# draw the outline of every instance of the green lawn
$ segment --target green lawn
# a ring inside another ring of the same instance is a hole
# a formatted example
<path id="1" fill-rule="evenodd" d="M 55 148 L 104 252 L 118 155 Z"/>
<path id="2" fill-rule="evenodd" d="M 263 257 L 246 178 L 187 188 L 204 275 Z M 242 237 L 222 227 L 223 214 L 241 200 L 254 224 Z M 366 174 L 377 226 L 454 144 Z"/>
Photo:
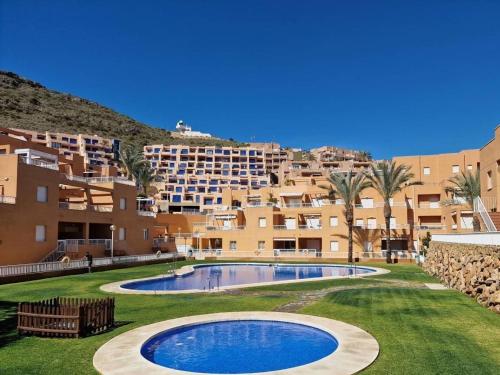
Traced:
<path id="1" fill-rule="evenodd" d="M 116 319 L 120 326 L 110 332 L 81 339 L 52 339 L 32 337 L 18 337 L 15 331 L 15 310 L 17 301 L 34 300 L 56 296 L 97 297 L 105 295 L 98 287 L 104 283 L 159 274 L 166 269 L 166 265 L 154 265 L 65 277 L 0 286 L 0 374 L 95 374 L 92 364 L 92 357 L 97 348 L 114 336 L 136 327 L 158 321 L 183 316 L 225 311 L 260 310 L 271 310 L 300 298 L 302 294 L 329 289 L 317 301 L 303 307 L 298 312 L 338 319 L 359 326 L 374 335 L 381 347 L 380 357 L 364 373 L 373 374 L 498 374 L 500 367 L 500 316 L 478 305 L 472 300 L 455 291 L 433 291 L 423 288 L 423 282 L 435 281 L 414 265 L 392 265 L 390 274 L 359 280 L 350 279 L 314 282 L 244 289 L 239 293 L 223 293 L 165 296 L 116 295 Z M 352 288 L 336 291 L 335 288 Z M 187 263 L 179 262 L 178 267 Z"/>

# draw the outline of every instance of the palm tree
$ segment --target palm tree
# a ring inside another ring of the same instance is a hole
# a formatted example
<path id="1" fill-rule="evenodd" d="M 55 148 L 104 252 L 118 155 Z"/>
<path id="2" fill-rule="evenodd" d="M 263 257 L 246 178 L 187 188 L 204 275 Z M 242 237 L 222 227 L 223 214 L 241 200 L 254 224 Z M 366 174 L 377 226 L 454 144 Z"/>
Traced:
<path id="1" fill-rule="evenodd" d="M 473 208 L 475 198 L 479 197 L 481 193 L 480 178 L 480 173 L 478 168 L 475 174 L 469 171 L 462 172 L 458 175 L 453 177 L 448 180 L 452 185 L 451 187 L 446 187 L 445 191 L 453 193 L 455 197 L 461 198 L 465 200 L 472 210 Z M 475 214 L 473 220 L 473 225 L 474 231 L 480 231 L 480 223 L 478 218 Z"/>
<path id="2" fill-rule="evenodd" d="M 147 160 L 135 170 L 134 175 L 137 185 L 141 194 L 147 196 L 150 183 L 154 181 L 155 177 L 155 169 L 151 168 L 150 164 Z"/>
<path id="3" fill-rule="evenodd" d="M 355 175 L 351 170 L 346 174 L 332 174 L 328 179 L 331 185 L 328 187 L 320 186 L 328 190 L 328 196 L 337 196 L 343 200 L 345 205 L 344 213 L 348 227 L 348 262 L 353 262 L 353 229 L 354 213 L 353 211 L 355 203 L 362 191 L 369 187 L 370 183 L 366 179 L 364 174 L 359 174 Z"/>
<path id="4" fill-rule="evenodd" d="M 120 159 L 121 163 L 122 171 L 129 180 L 134 180 L 138 170 L 140 169 L 145 162 L 141 151 L 136 147 L 132 146 L 128 146 L 120 150 Z"/>
<path id="5" fill-rule="evenodd" d="M 421 181 L 412 181 L 414 175 L 410 170 L 412 168 L 403 164 L 398 165 L 393 161 L 384 161 L 371 166 L 371 173 L 367 175 L 370 185 L 382 196 L 384 203 L 384 214 L 386 230 L 386 245 L 387 249 L 386 258 L 386 263 L 392 263 L 392 259 L 390 233 L 390 221 L 392 214 L 391 201 L 395 194 L 402 191 L 405 187 L 415 185 L 421 185 Z"/>

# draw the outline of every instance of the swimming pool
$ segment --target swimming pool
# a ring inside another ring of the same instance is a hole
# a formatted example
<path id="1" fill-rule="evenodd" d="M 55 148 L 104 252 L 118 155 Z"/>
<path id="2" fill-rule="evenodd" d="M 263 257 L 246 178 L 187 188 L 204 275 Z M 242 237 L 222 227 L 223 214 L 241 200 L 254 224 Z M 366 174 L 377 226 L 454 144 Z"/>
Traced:
<path id="1" fill-rule="evenodd" d="M 378 269 L 366 267 L 355 267 L 343 265 L 307 265 L 301 264 L 297 265 L 285 264 L 250 264 L 240 263 L 238 264 L 218 264 L 189 266 L 179 275 L 153 278 L 122 283 L 119 287 L 123 290 L 148 291 L 207 291 L 228 288 L 234 286 L 245 286 L 255 284 L 264 284 L 311 279 L 347 277 L 353 275 L 360 276 L 380 273 Z"/>
<path id="2" fill-rule="evenodd" d="M 375 338 L 358 327 L 340 321 L 309 315 L 262 311 L 249 311 L 245 312 L 230 312 L 190 316 L 167 320 L 132 329 L 112 338 L 97 350 L 93 359 L 94 366 L 101 375 L 133 375 L 142 374 L 155 375 L 178 374 L 194 375 L 202 373 L 233 374 L 249 373 L 261 375 L 275 374 L 280 375 L 344 375 L 357 373 L 372 363 L 378 356 L 379 346 Z"/>
<path id="3" fill-rule="evenodd" d="M 263 320 L 238 320 L 214 322 L 194 325 L 170 330 L 163 332 L 146 341 L 141 349 L 141 353 L 147 360 L 164 367 L 184 371 L 215 374 L 232 374 L 251 373 L 280 370 L 304 365 L 316 361 L 333 353 L 338 348 L 338 341 L 330 334 L 322 330 L 302 324 Z"/>

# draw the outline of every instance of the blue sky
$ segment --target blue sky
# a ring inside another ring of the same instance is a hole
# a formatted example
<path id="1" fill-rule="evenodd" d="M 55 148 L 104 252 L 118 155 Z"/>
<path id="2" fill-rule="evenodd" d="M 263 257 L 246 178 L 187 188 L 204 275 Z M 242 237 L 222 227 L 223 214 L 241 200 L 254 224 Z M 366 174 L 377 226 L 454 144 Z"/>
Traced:
<path id="1" fill-rule="evenodd" d="M 150 125 L 172 129 L 180 118 L 197 129 L 244 141 L 274 141 L 288 146 L 308 148 L 326 144 L 369 150 L 378 158 L 414 154 L 448 152 L 481 146 L 493 136 L 493 129 L 500 121 L 500 1 L 282 1 L 274 0 L 252 1 L 91 1 L 32 1 L 0 0 L 0 69 L 13 71 L 54 89 L 91 99 Z"/>

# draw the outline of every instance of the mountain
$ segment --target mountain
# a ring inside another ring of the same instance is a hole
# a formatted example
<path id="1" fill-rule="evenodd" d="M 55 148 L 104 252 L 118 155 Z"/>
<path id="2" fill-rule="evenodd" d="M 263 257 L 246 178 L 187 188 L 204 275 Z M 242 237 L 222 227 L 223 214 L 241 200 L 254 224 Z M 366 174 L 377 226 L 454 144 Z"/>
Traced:
<path id="1" fill-rule="evenodd" d="M 75 134 L 80 133 L 119 139 L 126 143 L 141 146 L 148 144 L 180 144 L 205 146 L 210 145 L 238 145 L 238 143 L 231 140 L 213 139 L 181 139 L 172 137 L 169 131 L 147 125 L 99 104 L 86 99 L 48 89 L 39 83 L 23 78 L 12 72 L 0 71 L 0 126 L 4 127 L 43 131 L 57 131 Z"/>

